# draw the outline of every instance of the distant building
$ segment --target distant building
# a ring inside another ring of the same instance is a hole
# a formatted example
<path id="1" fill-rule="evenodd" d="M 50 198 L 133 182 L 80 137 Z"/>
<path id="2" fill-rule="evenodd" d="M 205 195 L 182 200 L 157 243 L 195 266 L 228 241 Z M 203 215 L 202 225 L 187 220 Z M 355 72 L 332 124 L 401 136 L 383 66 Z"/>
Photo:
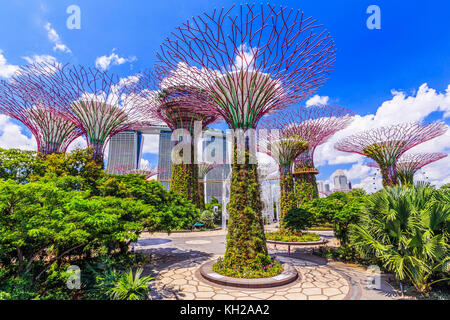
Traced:
<path id="1" fill-rule="evenodd" d="M 319 195 L 319 197 L 325 197 L 331 194 L 330 185 L 324 181 L 319 180 L 318 179 L 317 184 Z"/>
<path id="2" fill-rule="evenodd" d="M 109 142 L 109 148 L 107 165 L 106 172 L 113 174 L 121 174 L 124 172 L 119 169 L 126 169 L 131 170 L 139 168 L 142 151 L 142 147 L 144 138 L 140 132 L 132 131 L 125 131 L 117 134 L 112 137 Z"/>
<path id="3" fill-rule="evenodd" d="M 334 192 L 338 191 L 349 192 L 351 189 L 351 183 L 347 180 L 347 176 L 345 174 L 343 170 L 337 170 L 334 174 Z"/>

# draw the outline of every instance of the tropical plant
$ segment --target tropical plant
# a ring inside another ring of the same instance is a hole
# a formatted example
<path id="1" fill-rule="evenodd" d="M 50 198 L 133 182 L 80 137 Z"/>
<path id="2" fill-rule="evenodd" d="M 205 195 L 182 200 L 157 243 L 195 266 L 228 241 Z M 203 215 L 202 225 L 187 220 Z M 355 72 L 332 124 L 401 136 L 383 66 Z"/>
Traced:
<path id="1" fill-rule="evenodd" d="M 108 291 L 111 300 L 147 300 L 150 291 L 149 286 L 149 282 L 154 278 L 147 276 L 141 277 L 143 270 L 142 268 L 138 268 L 133 277 L 133 273 L 131 269 L 126 273 L 122 274 L 118 279 L 116 284 Z"/>
<path id="2" fill-rule="evenodd" d="M 313 225 L 314 218 L 314 214 L 310 211 L 306 210 L 302 208 L 292 208 L 287 214 L 284 218 L 285 229 L 291 229 L 296 231 L 301 232 L 309 228 Z"/>
<path id="3" fill-rule="evenodd" d="M 388 270 L 394 273 L 396 279 L 401 282 L 409 280 L 419 292 L 427 292 L 434 283 L 448 280 L 449 272 L 449 245 L 448 240 L 449 234 L 448 225 L 450 217 L 450 208 L 447 195 L 442 195 L 436 190 L 424 184 L 408 187 L 397 187 L 386 188 L 371 196 L 368 201 L 363 211 L 359 222 L 351 226 L 350 238 L 352 245 L 362 257 L 375 257 Z"/>

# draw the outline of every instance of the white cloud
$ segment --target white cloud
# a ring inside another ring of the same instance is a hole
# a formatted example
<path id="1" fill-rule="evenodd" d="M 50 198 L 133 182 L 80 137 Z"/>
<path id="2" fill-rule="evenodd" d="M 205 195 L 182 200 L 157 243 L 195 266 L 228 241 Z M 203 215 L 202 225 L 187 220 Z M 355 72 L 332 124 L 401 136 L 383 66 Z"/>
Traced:
<path id="1" fill-rule="evenodd" d="M 361 179 L 361 183 L 354 185 L 367 187 L 370 186 L 373 192 L 373 187 L 363 175 L 364 171 L 362 163 L 365 157 L 357 154 L 340 152 L 334 149 L 334 144 L 341 139 L 361 131 L 393 124 L 398 123 L 420 121 L 424 120 L 427 116 L 434 112 L 439 111 L 443 112 L 444 116 L 441 120 L 446 120 L 450 115 L 450 84 L 445 92 L 440 93 L 433 89 L 428 87 L 426 83 L 419 87 L 419 89 L 415 94 L 409 95 L 407 93 L 392 90 L 393 98 L 382 103 L 375 113 L 364 116 L 355 115 L 352 123 L 345 129 L 337 133 L 326 143 L 317 148 L 315 154 L 315 162 L 316 166 L 322 166 L 328 164 L 344 164 L 357 163 L 347 173 L 351 175 L 361 170 L 362 173 L 348 179 Z M 450 163 L 445 159 L 427 166 L 425 168 L 429 173 L 429 181 L 437 185 L 441 185 L 445 181 L 450 180 Z M 450 149 L 450 133 L 448 130 L 447 133 L 441 136 L 413 148 L 410 152 L 440 152 L 449 153 Z M 372 171 L 367 172 L 369 175 Z"/>
<path id="2" fill-rule="evenodd" d="M 158 154 L 159 152 L 159 135 L 155 134 L 144 134 L 143 150 L 142 151 L 143 153 Z"/>
<path id="3" fill-rule="evenodd" d="M 102 70 L 107 70 L 110 66 L 111 65 L 120 65 L 129 62 L 133 62 L 137 60 L 138 59 L 134 56 L 127 58 L 121 57 L 117 54 L 115 52 L 116 49 L 114 48 L 109 56 L 103 55 L 105 56 L 97 57 L 95 63 L 97 68 L 101 69 Z"/>
<path id="4" fill-rule="evenodd" d="M 37 146 L 36 141 L 32 135 L 30 138 L 23 133 L 23 128 L 16 124 L 11 121 L 11 118 L 5 115 L 0 115 L 0 147 L 5 149 L 16 148 L 24 150 L 37 150 Z"/>
<path id="5" fill-rule="evenodd" d="M 10 78 L 19 68 L 19 66 L 10 64 L 9 65 L 4 55 L 2 50 L 0 50 L 0 77 L 3 78 Z"/>
<path id="6" fill-rule="evenodd" d="M 306 106 L 308 107 L 320 105 L 327 105 L 329 100 L 329 98 L 328 96 L 324 96 L 314 95 L 314 96 L 307 100 L 306 102 Z"/>
<path id="7" fill-rule="evenodd" d="M 49 22 L 47 22 L 44 26 L 44 27 L 47 31 L 47 35 L 49 40 L 54 44 L 53 50 L 56 52 L 56 51 L 60 51 L 66 53 L 72 53 L 72 51 L 64 44 L 62 42 L 59 35 Z"/>

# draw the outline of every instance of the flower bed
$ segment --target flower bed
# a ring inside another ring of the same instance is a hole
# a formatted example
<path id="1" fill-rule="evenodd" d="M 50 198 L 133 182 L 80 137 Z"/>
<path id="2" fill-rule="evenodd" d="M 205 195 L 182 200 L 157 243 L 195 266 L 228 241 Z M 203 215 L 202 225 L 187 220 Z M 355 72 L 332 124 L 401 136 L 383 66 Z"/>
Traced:
<path id="1" fill-rule="evenodd" d="M 223 259 L 219 258 L 216 263 L 212 266 L 212 270 L 220 275 L 237 278 L 253 279 L 256 278 L 268 278 L 276 276 L 283 272 L 283 266 L 275 259 L 269 264 L 265 266 L 258 270 L 252 269 L 244 269 L 240 270 L 232 267 L 226 266 L 223 263 Z"/>
<path id="2" fill-rule="evenodd" d="M 288 242 L 309 242 L 320 241 L 321 239 L 319 235 L 314 233 L 303 233 L 292 231 L 286 231 L 282 232 L 279 231 L 277 232 L 266 233 L 265 235 L 267 240 L 275 241 Z"/>

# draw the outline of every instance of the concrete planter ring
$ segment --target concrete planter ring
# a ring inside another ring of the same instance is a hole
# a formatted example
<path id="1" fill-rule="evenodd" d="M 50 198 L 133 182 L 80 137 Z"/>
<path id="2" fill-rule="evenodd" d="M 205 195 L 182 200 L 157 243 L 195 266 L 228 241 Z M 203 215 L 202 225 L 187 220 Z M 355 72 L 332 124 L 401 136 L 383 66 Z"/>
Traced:
<path id="1" fill-rule="evenodd" d="M 253 279 L 237 278 L 220 275 L 212 270 L 212 266 L 217 262 L 214 260 L 206 263 L 201 266 L 199 270 L 202 277 L 210 282 L 221 285 L 231 287 L 256 289 L 265 288 L 269 288 L 281 286 L 286 285 L 295 281 L 298 277 L 298 273 L 296 269 L 290 265 L 286 264 L 283 264 L 283 272 L 276 276 L 268 278 L 255 278 Z"/>
<path id="2" fill-rule="evenodd" d="M 277 244 L 278 245 L 287 245 L 288 247 L 288 254 L 290 254 L 290 247 L 293 246 L 321 246 L 326 244 L 327 242 L 328 244 L 328 240 L 320 238 L 322 239 L 318 241 L 300 242 L 290 242 L 282 241 L 270 240 L 266 240 L 266 242 L 270 244 L 274 244 L 276 249 Z"/>

